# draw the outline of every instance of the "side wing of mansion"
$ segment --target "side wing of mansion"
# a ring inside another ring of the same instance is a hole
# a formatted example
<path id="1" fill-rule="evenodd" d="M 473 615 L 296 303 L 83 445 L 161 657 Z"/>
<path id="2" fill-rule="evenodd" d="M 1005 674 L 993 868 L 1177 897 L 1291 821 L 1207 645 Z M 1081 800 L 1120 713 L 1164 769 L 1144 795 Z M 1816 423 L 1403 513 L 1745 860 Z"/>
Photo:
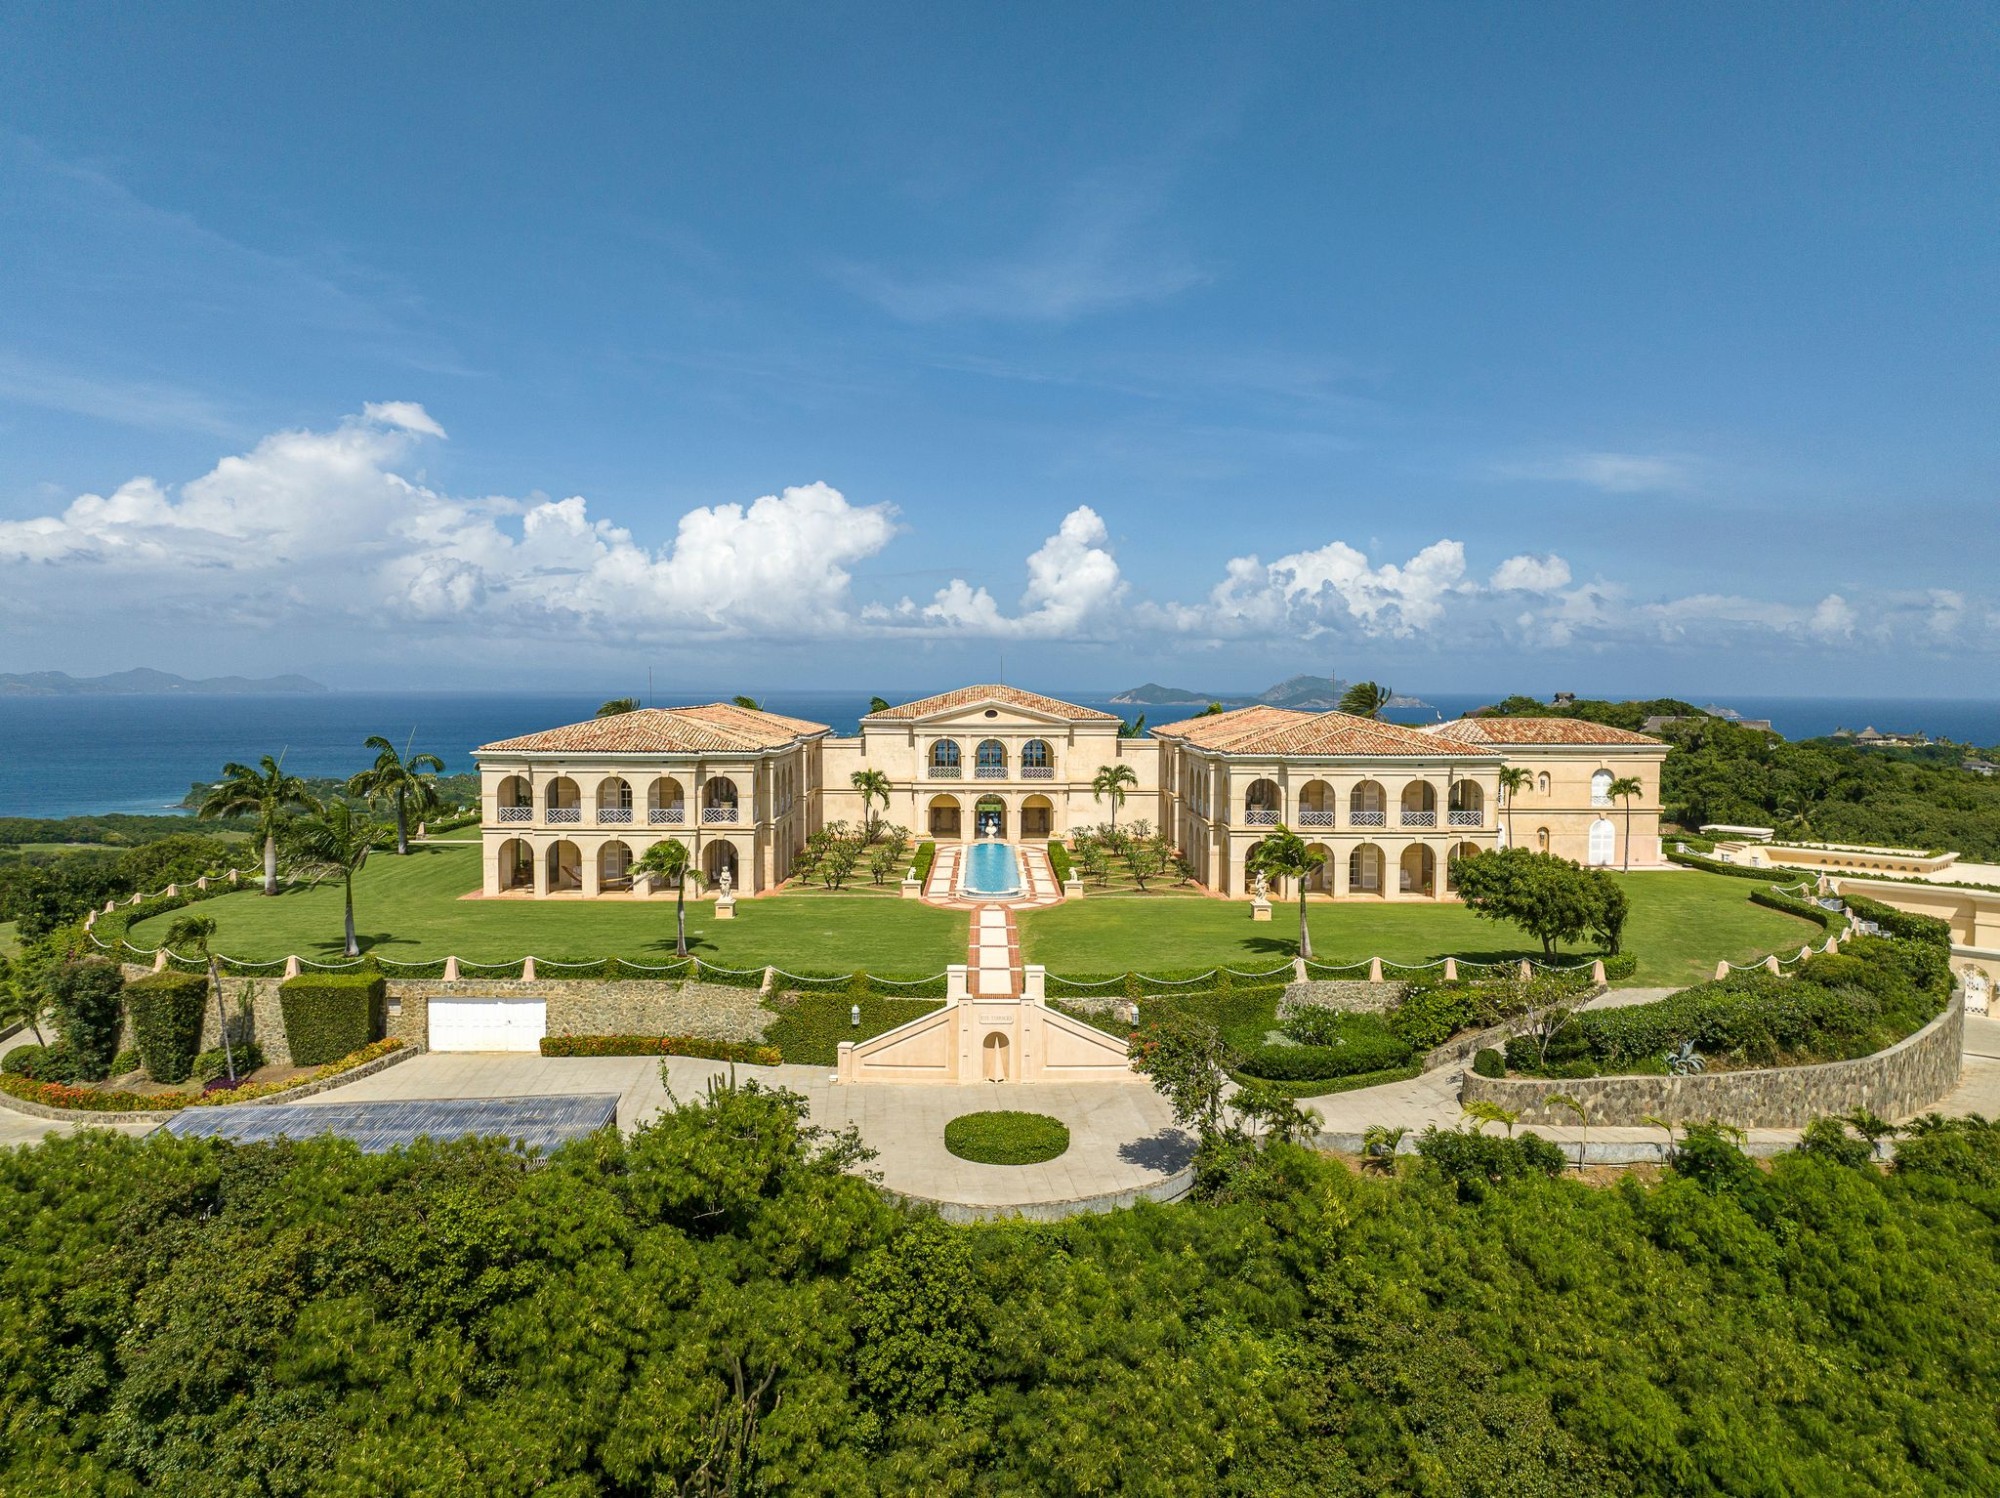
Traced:
<path id="1" fill-rule="evenodd" d="M 1570 719 L 1473 718 L 1415 729 L 1335 712 L 1250 707 L 1156 727 L 1149 738 L 1122 738 L 1116 716 L 1009 686 L 970 686 L 868 715 L 849 738 L 825 725 L 725 704 L 638 710 L 487 744 L 474 752 L 481 773 L 485 894 L 598 896 L 631 890 L 630 866 L 657 840 L 683 840 L 705 882 L 728 876 L 747 895 L 782 885 L 811 832 L 836 820 L 858 825 L 865 813 L 855 774 L 880 771 L 890 800 L 874 813 L 924 839 L 1066 839 L 1111 817 L 1114 809 L 1097 786 L 1101 772 L 1125 770 L 1121 822 L 1145 820 L 1169 837 L 1214 894 L 1247 896 L 1246 859 L 1259 840 L 1281 823 L 1328 854 L 1310 889 L 1332 897 L 1448 898 L 1451 862 L 1465 853 L 1515 842 L 1591 865 L 1660 867 L 1660 771 L 1669 746 L 1646 735 Z M 1614 783 L 1636 779 L 1639 794 L 1614 799 Z"/>

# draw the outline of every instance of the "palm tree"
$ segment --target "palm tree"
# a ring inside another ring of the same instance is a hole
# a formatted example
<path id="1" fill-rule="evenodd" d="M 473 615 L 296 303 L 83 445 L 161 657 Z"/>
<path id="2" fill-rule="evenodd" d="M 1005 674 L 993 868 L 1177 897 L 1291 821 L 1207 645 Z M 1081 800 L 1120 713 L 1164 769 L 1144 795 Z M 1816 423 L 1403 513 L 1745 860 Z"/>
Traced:
<path id="1" fill-rule="evenodd" d="M 38 1023 L 44 1006 L 41 995 L 28 983 L 16 976 L 6 958 L 0 955 L 0 1027 L 24 1025 L 34 1033 L 37 1044 L 46 1044 Z"/>
<path id="2" fill-rule="evenodd" d="M 878 798 L 885 811 L 891 802 L 891 783 L 886 773 L 878 768 L 854 771 L 850 778 L 852 786 L 862 796 L 864 811 L 864 842 L 872 843 L 876 838 L 878 824 L 871 809 Z"/>
<path id="3" fill-rule="evenodd" d="M 1118 809 L 1125 803 L 1127 790 L 1137 785 L 1137 776 L 1131 766 L 1121 763 L 1100 768 L 1093 779 L 1091 789 L 1094 800 L 1111 799 L 1111 824 L 1115 830 Z"/>
<path id="4" fill-rule="evenodd" d="M 1117 736 L 1122 739 L 1137 739 L 1143 736 L 1148 716 L 1142 712 L 1134 721 L 1121 720 Z"/>
<path id="5" fill-rule="evenodd" d="M 441 803 L 434 777 L 445 769 L 444 761 L 434 754 L 423 753 L 404 760 L 384 736 L 370 736 L 363 747 L 378 751 L 374 766 L 351 777 L 346 788 L 350 794 L 392 803 L 395 816 L 397 855 L 408 855 L 408 812 L 414 809 L 420 818 L 435 813 Z"/>
<path id="6" fill-rule="evenodd" d="M 761 704 L 755 699 L 747 695 L 739 694 L 732 699 L 734 706 L 753 711 L 763 711 Z"/>
<path id="7" fill-rule="evenodd" d="M 1524 767 L 1506 766 L 1499 771 L 1498 783 L 1506 801 L 1508 841 L 1510 847 L 1514 846 L 1512 823 L 1513 804 L 1517 796 L 1528 789 L 1532 783 L 1531 774 Z"/>
<path id="8" fill-rule="evenodd" d="M 1377 718 L 1393 699 L 1393 689 L 1370 680 L 1351 684 L 1339 699 L 1338 708 L 1343 713 L 1372 719 Z"/>
<path id="9" fill-rule="evenodd" d="M 870 715 L 890 711 L 893 705 L 880 695 L 871 697 L 868 711 Z"/>
<path id="10" fill-rule="evenodd" d="M 1625 812 L 1625 840 L 1623 864 L 1624 870 L 1629 872 L 1630 860 L 1630 837 L 1631 799 L 1643 794 L 1643 785 L 1640 779 L 1633 777 L 1620 777 L 1612 781 L 1607 792 L 1609 797 L 1623 800 Z"/>
<path id="11" fill-rule="evenodd" d="M 1577 1159 L 1577 1167 L 1580 1172 L 1584 1169 L 1588 1143 L 1589 1115 L 1584 1105 L 1572 1095 L 1557 1093 L 1549 1096 L 1547 1101 L 1550 1106 L 1563 1108 L 1577 1119 L 1581 1131 Z"/>
<path id="12" fill-rule="evenodd" d="M 1312 954 L 1307 913 L 1306 887 L 1308 876 L 1325 863 L 1326 853 L 1311 846 L 1280 822 L 1257 847 L 1250 862 L 1251 872 L 1263 872 L 1268 877 L 1296 880 L 1299 910 L 1299 956 L 1310 961 Z"/>
<path id="13" fill-rule="evenodd" d="M 286 810 L 315 805 L 305 781 L 283 773 L 281 761 L 265 755 L 256 769 L 232 762 L 224 765 L 222 779 L 212 787 L 198 809 L 196 817 L 205 819 L 254 814 L 257 819 L 257 834 L 263 843 L 265 896 L 277 895 L 277 846 L 279 825 Z"/>
<path id="14" fill-rule="evenodd" d="M 345 937 L 344 956 L 359 957 L 361 953 L 356 933 L 353 900 L 353 881 L 383 829 L 372 817 L 342 799 L 326 803 L 313 803 L 313 810 L 293 824 L 288 848 L 295 865 L 313 882 L 337 876 L 342 880 L 344 891 Z"/>
<path id="15" fill-rule="evenodd" d="M 692 860 L 687 845 L 675 839 L 670 838 L 652 844 L 633 867 L 635 873 L 645 873 L 673 883 L 676 893 L 676 956 L 685 959 L 688 955 L 685 920 L 685 881 Z"/>
<path id="16" fill-rule="evenodd" d="M 180 956 L 191 952 L 200 956 L 206 963 L 209 986 L 215 998 L 228 1078 L 233 1084 L 237 1078 L 217 962 L 210 945 L 218 925 L 211 916 L 185 915 L 175 919 L 169 926 L 165 936 L 165 944 L 169 950 L 182 949 Z"/>
<path id="17" fill-rule="evenodd" d="M 621 715 L 640 709 L 640 699 L 633 697 L 621 697 L 608 700 L 601 704 L 594 716 L 598 718 L 604 718 Z"/>

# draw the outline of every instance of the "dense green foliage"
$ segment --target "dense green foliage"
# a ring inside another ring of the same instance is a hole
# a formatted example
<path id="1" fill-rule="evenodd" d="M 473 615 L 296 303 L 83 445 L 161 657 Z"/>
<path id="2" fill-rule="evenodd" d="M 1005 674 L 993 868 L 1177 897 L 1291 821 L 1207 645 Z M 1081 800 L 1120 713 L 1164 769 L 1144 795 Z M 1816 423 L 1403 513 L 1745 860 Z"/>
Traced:
<path id="1" fill-rule="evenodd" d="M 167 970 L 141 978 L 125 986 L 125 1001 L 130 1014 L 136 1047 L 148 1075 L 156 1082 L 170 1084 L 182 1082 L 191 1075 L 197 1058 L 209 986 L 206 974 L 190 974 Z"/>
<path id="2" fill-rule="evenodd" d="M 2000 859 L 2000 781 L 1964 769 L 1965 747 L 1945 744 L 1913 749 L 1870 748 L 1827 738 L 1788 742 L 1762 730 L 1745 728 L 1677 701 L 1628 702 L 1580 701 L 1558 709 L 1530 698 L 1516 697 L 1499 704 L 1499 711 L 1516 716 L 1569 716 L 1637 730 L 1649 715 L 1682 716 L 1689 721 L 1666 725 L 1658 734 L 1676 747 L 1663 767 L 1662 796 L 1665 817 L 1691 829 L 1709 823 L 1774 826 L 1784 833 L 1824 840 L 1954 849 L 1975 860 Z"/>
<path id="3" fill-rule="evenodd" d="M 559 1057 L 632 1056 L 677 1056 L 773 1067 L 784 1059 L 774 1046 L 683 1036 L 585 1035 L 579 1036 L 545 1036 L 540 1043 L 541 1055 Z"/>
<path id="4" fill-rule="evenodd" d="M 1720 1140 L 1658 1184 L 1596 1189 L 1558 1178 L 1527 1139 L 1436 1135 L 1400 1173 L 1369 1178 L 1282 1144 L 1245 1157 L 1224 1204 L 1142 1208 L 1048 1225 L 949 1226 L 896 1209 L 854 1175 L 852 1146 L 800 1133 L 796 1103 L 750 1089 L 672 1111 L 628 1140 L 598 1135 L 535 1167 L 491 1141 L 367 1156 L 333 1140 L 251 1147 L 93 1135 L 0 1155 L 1 1489 L 12 1492 L 319 1495 L 939 1492 L 1436 1495 L 1977 1493 L 2000 1489 L 1990 1390 L 2000 1374 L 2000 1130 L 1942 1123 L 1905 1141 L 1891 1175 L 1808 1152 L 1757 1171 Z"/>
<path id="5" fill-rule="evenodd" d="M 1068 846 L 1060 839 L 1051 839 L 1046 846 L 1052 874 L 1058 884 L 1067 884 L 1073 876 L 1073 867 Z"/>
<path id="6" fill-rule="evenodd" d="M 111 900 L 123 900 L 135 893 L 156 894 L 170 885 L 190 883 L 206 874 L 218 873 L 246 857 L 241 845 L 198 834 L 180 833 L 122 851 L 30 852 L 0 865 L 0 920 L 18 921 L 21 935 L 31 939 L 74 921 Z"/>
<path id="7" fill-rule="evenodd" d="M 380 973 L 313 973 L 286 980 L 280 988 L 280 1006 L 288 1045 L 295 1065 L 318 1066 L 339 1059 L 382 1037 L 387 982 Z"/>
<path id="8" fill-rule="evenodd" d="M 944 1144 L 949 1154 L 972 1162 L 995 1165 L 1028 1165 L 1055 1159 L 1068 1151 L 1071 1131 L 1061 1121 L 1043 1114 L 1008 1110 L 993 1110 L 961 1115 L 948 1121 L 944 1130 Z"/>
<path id="9" fill-rule="evenodd" d="M 118 1051 L 122 1017 L 121 993 L 125 985 L 121 968 L 110 962 L 91 957 L 63 961 L 48 971 L 43 983 L 50 1013 L 61 1036 L 61 1046 L 68 1054 L 76 1078 L 93 1081 L 105 1078 Z"/>
<path id="10" fill-rule="evenodd" d="M 1755 970 L 1692 987 L 1651 1004 L 1576 1013 L 1542 1045 L 1527 1037 L 1508 1041 L 1505 1058 L 1512 1069 L 1540 1075 L 1579 1076 L 1610 1072 L 1665 1071 L 1669 1053 L 1688 1044 L 1710 1065 L 1762 1067 L 1823 1062 L 1864 1056 L 1899 1041 L 1941 1013 L 1950 991 L 1947 944 L 1909 938 L 1865 937 L 1852 940 L 1841 952 L 1810 957 L 1791 978 Z"/>
<path id="11" fill-rule="evenodd" d="M 774 1004 L 778 1017 L 766 1026 L 764 1044 L 778 1048 L 785 1063 L 830 1066 L 837 1064 L 839 1042 L 866 1040 L 940 1007 L 939 1000 L 886 998 L 842 992 L 837 994 L 797 994 Z M 859 1024 L 853 1023 L 852 1010 L 859 1008 Z"/>
<path id="12" fill-rule="evenodd" d="M 1467 855 L 1454 863 L 1458 891 L 1466 907 L 1480 917 L 1514 924 L 1542 944 L 1544 958 L 1554 958 L 1558 943 L 1573 942 L 1588 934 L 1603 944 L 1608 954 L 1617 955 L 1630 906 L 1621 886 L 1603 870 L 1587 869 L 1555 855 L 1518 848 L 1500 848 Z"/>

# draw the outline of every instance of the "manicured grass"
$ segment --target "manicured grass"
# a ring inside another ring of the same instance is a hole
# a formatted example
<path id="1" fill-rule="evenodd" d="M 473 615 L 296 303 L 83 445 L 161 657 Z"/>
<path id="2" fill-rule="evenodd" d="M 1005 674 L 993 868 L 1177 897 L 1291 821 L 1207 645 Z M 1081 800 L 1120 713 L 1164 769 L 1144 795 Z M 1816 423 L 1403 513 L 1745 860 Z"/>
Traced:
<path id="1" fill-rule="evenodd" d="M 11 957 L 18 954 L 20 947 L 20 940 L 17 922 L 9 921 L 0 924 L 0 956 Z"/>
<path id="2" fill-rule="evenodd" d="M 1046 1115 L 1016 1111 L 997 1110 L 967 1114 L 948 1121 L 944 1131 L 944 1144 L 951 1155 L 977 1163 L 1000 1165 L 1024 1165 L 1044 1162 L 1062 1156 L 1070 1146 L 1070 1132 L 1062 1122 Z"/>
<path id="3" fill-rule="evenodd" d="M 1246 901 L 1158 900 L 1134 896 L 1088 896 L 1051 909 L 1023 912 L 1019 918 L 1023 959 L 1059 975 L 1186 970 L 1219 964 L 1260 973 L 1295 954 L 1297 934 L 1296 904 L 1279 903 L 1269 924 L 1252 922 Z M 1741 962 L 1773 951 L 1788 952 L 1824 933 L 1800 918 L 1749 903 L 1750 881 L 1686 871 L 1616 874 L 1632 904 L 1623 944 L 1640 962 L 1628 986 L 1680 985 L 1711 977 L 1718 958 Z M 1379 957 L 1396 962 L 1427 962 L 1447 955 L 1487 961 L 1540 956 L 1539 948 L 1511 926 L 1480 919 L 1460 905 L 1416 902 L 1323 902 L 1308 907 L 1315 959 L 1336 963 Z"/>
<path id="4" fill-rule="evenodd" d="M 453 955 L 469 961 L 504 962 L 530 954 L 547 960 L 580 961 L 615 956 L 651 964 L 673 959 L 674 901 L 461 900 L 479 884 L 478 848 L 434 845 L 415 848 L 409 856 L 375 855 L 355 883 L 356 920 L 364 949 L 391 960 L 418 961 Z M 911 901 L 781 895 L 738 899 L 734 921 L 716 921 L 712 899 L 688 902 L 689 950 L 707 961 L 726 967 L 773 964 L 806 973 L 863 969 L 883 976 L 928 977 L 967 956 L 966 914 L 939 910 Z M 266 897 L 249 890 L 202 902 L 199 910 L 219 923 L 214 949 L 233 957 L 259 961 L 294 954 L 320 961 L 337 959 L 341 950 L 342 896 L 338 884 Z M 135 924 L 129 938 L 142 948 L 162 941 L 173 912 Z"/>

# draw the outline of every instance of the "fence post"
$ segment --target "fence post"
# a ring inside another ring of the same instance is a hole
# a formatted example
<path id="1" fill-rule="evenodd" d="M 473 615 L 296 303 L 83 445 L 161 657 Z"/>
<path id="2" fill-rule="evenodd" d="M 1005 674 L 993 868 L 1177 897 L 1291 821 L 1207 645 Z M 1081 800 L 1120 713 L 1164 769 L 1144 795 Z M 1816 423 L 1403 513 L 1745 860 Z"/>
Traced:
<path id="1" fill-rule="evenodd" d="M 531 955 L 524 957 L 521 978 L 521 982 L 536 981 L 535 958 Z"/>
<path id="2" fill-rule="evenodd" d="M 1302 956 L 1295 956 L 1293 963 L 1294 980 L 1300 982 L 1308 982 L 1308 973 L 1305 960 Z"/>
<path id="3" fill-rule="evenodd" d="M 1776 975 L 1781 973 L 1781 963 L 1776 954 L 1770 954 L 1764 961 L 1764 966 L 1768 972 Z"/>
<path id="4" fill-rule="evenodd" d="M 201 875 L 195 882 L 195 886 L 198 890 L 207 891 L 209 882 L 207 875 Z"/>
<path id="5" fill-rule="evenodd" d="M 286 980 L 300 976 L 300 963 L 295 953 L 287 957 L 283 975 Z"/>
<path id="6" fill-rule="evenodd" d="M 1715 981 L 1720 981 L 1729 977 L 1730 965 L 1726 960 L 1719 960 L 1716 966 Z"/>
<path id="7" fill-rule="evenodd" d="M 156 973 L 164 971 L 167 966 L 167 952 L 164 946 L 155 951 L 152 971 Z"/>
<path id="8" fill-rule="evenodd" d="M 767 965 L 764 971 L 759 990 L 760 995 L 767 995 L 771 993 L 775 984 L 776 970 L 774 965 Z"/>
<path id="9" fill-rule="evenodd" d="M 1443 977 L 1446 982 L 1455 982 L 1458 978 L 1457 964 L 1455 957 L 1449 956 L 1445 959 Z"/>
<path id="10" fill-rule="evenodd" d="M 1591 983 L 1596 986 L 1604 986 L 1607 982 L 1605 968 L 1602 959 L 1594 959 L 1591 968 Z"/>
<path id="11" fill-rule="evenodd" d="M 458 960 L 455 955 L 450 955 L 445 959 L 442 980 L 448 982 L 456 982 L 460 980 Z"/>
<path id="12" fill-rule="evenodd" d="M 1372 983 L 1379 983 L 1384 982 L 1382 964 L 1379 955 L 1370 959 L 1368 981 Z"/>
<path id="13" fill-rule="evenodd" d="M 1533 981 L 1533 966 L 1530 959 L 1522 959 L 1519 965 L 1518 975 L 1520 980 L 1524 982 Z"/>

